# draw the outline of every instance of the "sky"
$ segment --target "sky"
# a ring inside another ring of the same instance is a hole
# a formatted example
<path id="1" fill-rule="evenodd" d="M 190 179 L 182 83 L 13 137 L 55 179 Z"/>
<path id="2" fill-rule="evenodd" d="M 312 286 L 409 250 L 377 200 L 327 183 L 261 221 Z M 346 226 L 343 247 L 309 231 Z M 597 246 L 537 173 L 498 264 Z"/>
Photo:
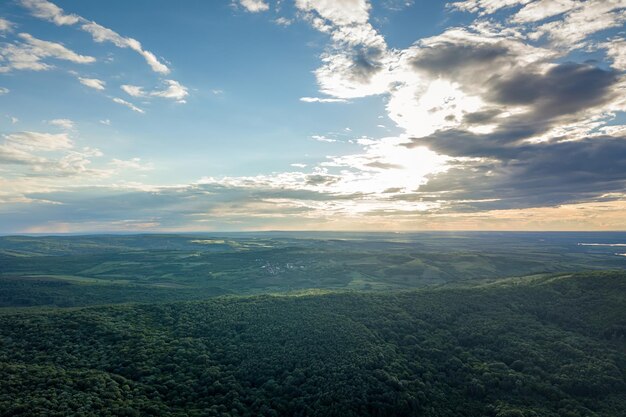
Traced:
<path id="1" fill-rule="evenodd" d="M 91 2 L 75 0 L 5 0 L 0 3 L 0 233 L 185 232 L 271 230 L 415 231 L 426 230 L 626 230 L 626 0 L 466 0 L 447 3 L 427 0 L 150 0 Z"/>

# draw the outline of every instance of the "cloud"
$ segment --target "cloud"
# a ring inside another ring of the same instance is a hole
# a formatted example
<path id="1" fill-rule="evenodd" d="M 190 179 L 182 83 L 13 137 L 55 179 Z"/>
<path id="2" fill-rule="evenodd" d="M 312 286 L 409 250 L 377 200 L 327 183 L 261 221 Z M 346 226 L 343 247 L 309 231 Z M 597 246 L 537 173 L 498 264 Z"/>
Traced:
<path id="1" fill-rule="evenodd" d="M 524 5 L 531 2 L 533 0 L 466 0 L 450 3 L 447 6 L 451 8 L 472 13 L 478 13 L 482 15 L 492 14 L 502 9 L 510 8 L 515 6 Z"/>
<path id="2" fill-rule="evenodd" d="M 375 202 L 363 203 L 370 209 L 365 212 L 345 211 L 353 201 L 349 199 L 322 195 L 312 192 L 294 192 L 290 190 L 263 190 L 223 186 L 211 182 L 171 187 L 155 187 L 145 188 L 128 184 L 113 185 L 106 187 L 83 186 L 65 190 L 29 191 L 22 197 L 3 204 L 5 210 L 11 210 L 11 222 L 5 224 L 4 232 L 95 232 L 156 230 L 173 232 L 194 231 L 239 230 L 395 230 L 402 231 L 443 229 L 456 230 L 474 230 L 484 228 L 491 230 L 558 230 L 587 229 L 619 230 L 624 228 L 623 212 L 626 208 L 626 203 L 618 201 L 605 201 L 545 208 L 452 213 L 425 210 L 416 211 L 416 203 L 396 202 L 407 211 L 390 213 L 378 208 Z M 5 186 L 0 178 L 0 190 Z"/>
<path id="3" fill-rule="evenodd" d="M 51 2 L 44 0 L 21 0 L 22 5 L 30 10 L 33 16 L 42 19 L 50 21 L 59 26 L 66 25 L 73 25 L 77 23 L 82 19 L 78 16 L 73 14 L 65 14 L 63 10 Z"/>
<path id="4" fill-rule="evenodd" d="M 54 134 L 42 132 L 23 131 L 3 135 L 4 141 L 0 143 L 0 165 L 16 165 L 27 169 L 26 173 L 12 168 L 11 175 L 19 184 L 19 178 L 39 178 L 38 183 L 46 182 L 41 178 L 57 178 L 71 176 L 83 173 L 102 175 L 103 172 L 91 170 L 86 167 L 91 163 L 90 157 L 101 156 L 101 152 L 97 149 L 85 148 L 75 151 L 73 142 L 66 133 Z M 16 195 L 24 191 L 19 188 L 15 190 Z"/>
<path id="5" fill-rule="evenodd" d="M 601 161 L 623 160 L 622 140 L 625 127 L 604 125 L 618 112 L 626 110 L 626 79 L 621 72 L 621 38 L 599 44 L 613 60 L 613 70 L 590 63 L 569 62 L 564 58 L 567 51 L 577 48 L 594 32 L 619 25 L 625 15 L 619 2 L 602 2 L 474 0 L 454 3 L 449 7 L 482 15 L 510 12 L 510 25 L 501 25 L 495 20 L 477 20 L 466 26 L 447 29 L 442 34 L 421 39 L 405 50 L 393 50 L 369 24 L 367 14 L 354 17 L 333 18 L 321 2 L 300 2 L 298 7 L 313 14 L 305 17 L 315 28 L 330 35 L 330 47 L 321 57 L 322 65 L 316 72 L 320 91 L 332 98 L 351 99 L 380 94 L 386 96 L 388 117 L 413 138 L 408 146 L 429 149 L 443 159 L 440 165 L 415 177 L 426 179 L 407 184 L 402 182 L 400 172 L 406 172 L 407 164 L 395 158 L 372 156 L 395 155 L 402 146 L 401 136 L 396 142 L 387 139 L 384 145 L 369 146 L 364 154 L 333 158 L 321 167 L 346 167 L 348 173 L 386 186 L 369 187 L 379 207 L 386 207 L 385 198 L 417 204 L 429 204 L 429 210 L 451 212 L 490 210 L 496 208 L 537 207 L 594 200 L 607 193 L 614 193 L 624 187 L 625 172 L 620 161 L 611 162 L 608 167 L 600 167 Z M 346 180 L 333 182 L 335 187 L 346 187 Z M 334 173 L 320 173 L 320 184 L 325 184 L 324 178 Z M 541 191 L 542 175 L 546 177 L 545 190 Z M 578 23 L 581 33 L 570 35 Z M 368 171 L 378 170 L 376 176 L 367 176 Z M 366 9 L 350 9 L 356 15 Z M 350 3 L 336 2 L 336 8 Z M 559 158 L 573 161 L 564 164 Z"/>
<path id="6" fill-rule="evenodd" d="M 586 64 L 567 63 L 555 65 L 545 72 L 520 71 L 487 83 L 488 87 L 486 97 L 489 101 L 500 104 L 511 105 L 532 106 L 535 118 L 550 117 L 567 114 L 574 114 L 581 110 L 596 106 L 610 100 L 614 95 L 613 89 L 619 81 L 619 76 L 613 71 L 609 71 Z"/>
<path id="7" fill-rule="evenodd" d="M 452 211 L 472 211 L 552 206 L 598 200 L 604 195 L 622 192 L 626 184 L 626 169 L 626 138 L 596 137 L 576 141 L 536 144 L 523 144 L 503 149 L 484 147 L 480 154 L 490 157 L 466 161 L 444 173 L 434 175 L 419 191 L 425 195 L 434 194 Z M 433 148 L 446 153 L 447 147 L 440 139 Z M 459 206 L 456 202 L 470 199 L 476 200 Z"/>
<path id="8" fill-rule="evenodd" d="M 344 99 L 330 98 L 308 97 L 302 97 L 301 96 L 300 101 L 308 103 L 347 103 L 348 101 Z"/>
<path id="9" fill-rule="evenodd" d="M 29 151 L 52 151 L 70 149 L 73 147 L 73 143 L 67 133 L 62 133 L 56 134 L 28 131 L 20 132 L 3 135 L 5 140 L 5 144 L 17 149 Z"/>
<path id="10" fill-rule="evenodd" d="M 575 3 L 575 6 L 561 19 L 552 21 L 539 26 L 536 31 L 531 34 L 531 38 L 536 39 L 546 36 L 557 46 L 571 49 L 581 47 L 580 42 L 592 34 L 614 27 L 622 26 L 626 20 L 626 4 L 622 1 L 591 0 L 586 2 Z"/>
<path id="11" fill-rule="evenodd" d="M 519 23 L 537 22 L 564 13 L 580 6 L 579 2 L 571 0 L 540 0 L 530 3 L 528 3 L 523 7 L 512 17 L 512 21 Z"/>
<path id="12" fill-rule="evenodd" d="M 95 78 L 88 78 L 78 77 L 80 83 L 88 87 L 98 90 L 104 90 L 106 85 L 106 82 Z"/>
<path id="13" fill-rule="evenodd" d="M 121 48 L 130 48 L 142 56 L 153 71 L 162 74 L 168 74 L 170 71 L 166 65 L 160 62 L 152 52 L 144 50 L 140 42 L 132 38 L 123 37 L 111 29 L 104 27 L 94 22 L 90 22 L 81 24 L 81 28 L 92 35 L 94 41 L 102 43 L 103 42 L 110 42 Z"/>
<path id="14" fill-rule="evenodd" d="M 0 32 L 8 32 L 13 30 L 14 24 L 11 22 L 5 19 L 0 17 Z"/>
<path id="15" fill-rule="evenodd" d="M 35 186 L 0 192 L 0 199 L 13 198 L 31 206 L 23 214 L 22 224 L 61 224 L 74 230 L 120 228 L 130 225 L 149 225 L 167 230 L 214 228 L 302 227 L 311 224 L 318 228 L 417 227 L 501 228 L 528 227 L 564 227 L 563 214 L 599 227 L 623 225 L 626 182 L 626 127 L 621 123 L 626 109 L 626 90 L 621 37 L 606 40 L 591 36 L 624 23 L 623 2 L 589 1 L 472 0 L 453 3 L 450 8 L 477 14 L 476 21 L 419 40 L 404 49 L 393 49 L 370 22 L 371 3 L 365 0 L 296 0 L 297 16 L 328 37 L 315 74 L 321 96 L 301 97 L 302 102 L 341 102 L 379 94 L 390 119 L 403 132 L 396 137 L 351 139 L 360 151 L 326 157 L 321 163 L 292 164 L 289 171 L 246 176 L 204 178 L 191 184 L 170 187 L 110 182 L 70 189 L 66 184 L 38 190 Z M 20 142 L 6 138 L 0 149 L 0 160 L 9 161 L 52 183 L 49 177 L 87 173 L 84 177 L 96 178 L 97 170 L 89 169 L 89 152 L 68 148 L 51 151 L 28 149 Z M 161 61 L 146 53 L 140 43 L 80 17 L 78 23 L 98 42 L 107 42 L 139 52 L 152 66 Z M 122 84 L 122 89 L 132 97 L 147 99 L 155 96 L 183 102 L 189 91 L 174 80 L 164 80 L 164 86 Z M 154 167 L 138 158 L 114 159 L 105 164 L 107 175 L 128 170 L 145 171 Z M 589 50 L 597 60 L 605 54 L 612 64 L 584 61 Z M 43 210 L 44 201 L 56 201 L 64 210 Z M 58 8 L 45 19 L 66 19 L 67 15 Z M 119 97 L 112 100 L 139 112 L 144 111 Z M 324 142 L 337 141 L 331 137 L 316 135 L 311 139 Z M 610 217 L 605 224 L 586 208 Z M 545 216 L 545 224 L 532 216 Z"/>
<path id="16" fill-rule="evenodd" d="M 317 141 L 322 142 L 333 143 L 338 141 L 335 139 L 329 138 L 323 135 L 314 135 L 310 137 Z"/>
<path id="17" fill-rule="evenodd" d="M 165 89 L 146 92 L 142 87 L 131 85 L 122 85 L 121 89 L 128 94 L 134 97 L 157 97 L 171 99 L 179 103 L 186 103 L 185 99 L 189 94 L 187 88 L 174 80 L 164 80 L 166 87 Z"/>
<path id="18" fill-rule="evenodd" d="M 51 58 L 68 61 L 80 64 L 89 64 L 97 61 L 94 57 L 82 55 L 76 53 L 67 48 L 63 44 L 38 39 L 27 33 L 21 33 L 17 36 L 24 41 L 11 44 L 7 44 L 0 46 L 0 72 L 7 72 L 13 70 L 29 70 L 38 71 L 51 69 L 54 66 L 41 61 L 46 58 Z"/>
<path id="19" fill-rule="evenodd" d="M 239 0 L 240 3 L 242 7 L 243 7 L 249 12 L 255 13 L 269 10 L 269 4 L 264 0 Z"/>
<path id="20" fill-rule="evenodd" d="M 153 170 L 154 166 L 151 164 L 142 162 L 141 158 L 136 157 L 127 160 L 113 159 L 110 163 L 113 167 L 119 170 L 125 170 L 148 171 Z"/>
<path id="21" fill-rule="evenodd" d="M 292 20 L 284 17 L 279 17 L 274 20 L 274 23 L 281 26 L 290 26 L 293 22 Z"/>
<path id="22" fill-rule="evenodd" d="M 536 1 L 524 0 L 467 0 L 450 4 L 451 8 L 472 13 L 477 13 L 482 16 L 499 12 L 503 9 L 510 9 L 515 6 L 523 6 L 519 11 L 510 17 L 510 23 L 518 24 L 524 30 L 529 32 L 527 36 L 532 40 L 536 41 L 546 36 L 554 46 L 568 50 L 581 48 L 585 39 L 594 33 L 623 25 L 626 20 L 626 4 L 621 0 L 612 1 L 600 0 L 579 1 L 569 0 L 540 0 Z M 553 20 L 537 25 L 536 24 L 549 18 Z"/>
<path id="23" fill-rule="evenodd" d="M 111 100 L 114 101 L 114 102 L 125 106 L 136 112 L 143 114 L 146 112 L 142 109 L 127 101 L 120 98 L 115 97 Z"/>
<path id="24" fill-rule="evenodd" d="M 4 87 L 0 87 L 0 95 L 4 95 L 9 93 L 10 91 L 9 89 Z"/>
<path id="25" fill-rule="evenodd" d="M 385 93 L 391 80 L 388 76 L 388 70 L 394 58 L 388 49 L 384 39 L 372 26 L 368 21 L 371 6 L 368 1 L 362 0 L 333 1 L 323 0 L 296 0 L 296 7 L 304 13 L 304 17 L 315 29 L 329 34 L 332 42 L 330 47 L 321 56 L 322 66 L 314 72 L 322 93 L 341 99 L 347 99 Z"/>
<path id="26" fill-rule="evenodd" d="M 35 155 L 28 150 L 18 144 L 7 141 L 5 136 L 5 141 L 0 144 L 0 165 L 23 165 L 36 166 L 46 162 L 45 158 Z"/>
<path id="27" fill-rule="evenodd" d="M 21 0 L 21 4 L 30 10 L 32 15 L 41 19 L 47 20 L 59 25 L 71 25 L 80 24 L 80 28 L 91 35 L 94 41 L 101 43 L 104 42 L 110 42 L 120 48 L 129 48 L 141 55 L 154 72 L 161 74 L 168 74 L 171 70 L 164 64 L 151 52 L 143 48 L 140 42 L 135 39 L 129 37 L 125 37 L 110 29 L 88 20 L 80 16 L 72 14 L 65 14 L 61 8 L 46 0 Z"/>
<path id="28" fill-rule="evenodd" d="M 134 97 L 144 97 L 146 94 L 141 87 L 130 85 L 123 85 L 122 84 L 121 89 L 128 94 Z"/>
<path id="29" fill-rule="evenodd" d="M 164 80 L 165 84 L 167 85 L 167 89 L 153 91 L 149 93 L 150 96 L 155 97 L 159 97 L 163 98 L 172 99 L 180 103 L 185 103 L 185 97 L 189 95 L 187 88 L 178 82 L 174 80 Z"/>
<path id="30" fill-rule="evenodd" d="M 46 41 L 35 38 L 29 34 L 25 33 L 20 33 L 18 36 L 26 41 L 31 46 L 31 50 L 37 55 L 41 57 L 52 57 L 82 64 L 94 63 L 97 60 L 93 57 L 80 55 L 70 50 L 58 43 Z"/>
<path id="31" fill-rule="evenodd" d="M 347 51 L 340 53 L 325 53 L 322 57 L 322 66 L 315 71 L 316 76 L 321 92 L 344 100 L 388 93 L 390 84 L 393 80 L 386 69 L 391 58 L 383 53 L 376 52 L 372 55 L 367 55 L 364 51 L 354 53 Z"/>
<path id="32" fill-rule="evenodd" d="M 78 148 L 67 133 L 50 133 L 44 132 L 22 131 L 3 135 L 0 144 L 0 166 L 7 165 L 10 169 L 0 169 L 0 200 L 4 203 L 13 202 L 28 203 L 35 203 L 34 199 L 24 197 L 27 192 L 45 191 L 105 178 L 114 171 L 91 168 L 92 159 L 103 156 L 102 152 L 98 149 L 87 147 Z M 37 200 L 46 204 L 55 203 L 51 201 Z"/>
<path id="33" fill-rule="evenodd" d="M 50 124 L 64 129 L 69 130 L 73 129 L 75 125 L 75 122 L 69 119 L 54 119 L 47 122 Z"/>
<path id="34" fill-rule="evenodd" d="M 332 0 L 296 0 L 296 7 L 302 11 L 315 12 L 320 16 L 335 25 L 365 24 L 369 18 L 369 11 L 371 6 L 367 0 L 344 0 L 340 1 Z"/>
<path id="35" fill-rule="evenodd" d="M 603 48 L 607 50 L 607 55 L 612 61 L 612 67 L 617 70 L 624 71 L 626 70 L 626 41 L 622 38 L 616 38 L 611 40 L 600 45 Z"/>

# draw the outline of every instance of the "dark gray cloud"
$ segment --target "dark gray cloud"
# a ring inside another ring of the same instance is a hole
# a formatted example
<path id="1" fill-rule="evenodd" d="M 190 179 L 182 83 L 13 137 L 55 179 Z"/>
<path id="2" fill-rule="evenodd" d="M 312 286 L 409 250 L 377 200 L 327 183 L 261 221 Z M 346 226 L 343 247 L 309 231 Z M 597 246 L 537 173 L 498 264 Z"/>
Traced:
<path id="1" fill-rule="evenodd" d="M 466 163 L 445 173 L 433 176 L 427 184 L 419 188 L 420 192 L 399 198 L 415 200 L 446 200 L 454 204 L 453 211 L 466 210 L 480 210 L 498 208 L 523 208 L 549 206 L 595 200 L 608 193 L 623 193 L 626 189 L 626 137 L 616 137 L 598 136 L 574 141 L 531 144 L 502 148 L 492 147 L 481 154 L 489 153 L 492 159 Z M 462 203 L 454 203 L 456 201 L 495 199 L 498 201 Z"/>
<path id="2" fill-rule="evenodd" d="M 574 113 L 605 103 L 615 97 L 616 92 L 611 89 L 619 80 L 618 73 L 613 70 L 605 70 L 588 64 L 570 63 L 563 63 L 555 66 L 545 73 L 523 72 L 519 71 L 504 77 L 493 76 L 487 84 L 487 99 L 494 103 L 506 105 L 526 105 L 533 106 L 533 115 L 545 118 Z"/>
<path id="3" fill-rule="evenodd" d="M 478 125 L 492 123 L 498 123 L 491 134 L 476 134 L 462 128 L 450 129 L 436 132 L 430 136 L 413 140 L 414 146 L 425 145 L 441 153 L 454 156 L 487 157 L 505 159 L 515 158 L 520 151 L 530 147 L 523 141 L 548 132 L 553 128 L 569 123 L 580 122 L 581 114 L 602 106 L 614 100 L 619 93 L 615 87 L 620 81 L 620 75 L 613 70 L 606 70 L 585 64 L 564 63 L 555 66 L 545 73 L 531 72 L 515 72 L 505 77 L 492 77 L 488 83 L 489 87 L 486 97 L 493 105 L 525 105 L 527 110 L 521 113 L 502 119 L 495 119 L 501 113 L 500 109 L 492 107 L 478 112 L 465 114 L 463 121 L 468 125 Z M 568 138 L 552 138 L 561 141 Z"/>
<path id="4" fill-rule="evenodd" d="M 354 52 L 351 57 L 352 64 L 350 68 L 351 79 L 352 78 L 362 83 L 366 83 L 377 73 L 383 70 L 382 60 L 384 57 L 384 51 L 378 48 L 370 47 L 359 47 Z"/>
<path id="5" fill-rule="evenodd" d="M 499 66 L 509 62 L 514 58 L 514 54 L 505 43 L 484 43 L 443 41 L 419 48 L 419 52 L 410 62 L 417 71 L 424 71 L 436 76 L 455 79 L 465 73 L 483 69 L 492 69 L 488 72 L 493 73 L 494 65 Z"/>
<path id="6" fill-rule="evenodd" d="M 449 200 L 454 211 L 552 206 L 561 204 L 594 200 L 607 193 L 619 193 L 626 190 L 626 137 L 599 136 L 583 138 L 556 137 L 540 143 L 529 143 L 528 139 L 547 133 L 553 128 L 585 118 L 579 115 L 615 100 L 615 87 L 620 80 L 618 73 L 585 64 L 564 63 L 555 66 L 545 73 L 517 71 L 504 77 L 497 76 L 490 78 L 487 98 L 493 105 L 527 105 L 527 112 L 496 120 L 499 124 L 491 134 L 478 134 L 459 128 L 439 131 L 427 137 L 415 139 L 410 146 L 425 145 L 439 153 L 459 157 L 480 158 L 480 162 L 469 162 L 457 168 L 435 176 L 415 194 L 403 197 L 417 200 L 438 199 Z M 496 108 L 465 115 L 464 122 L 471 126 L 493 122 L 501 112 Z M 436 197 L 423 197 L 434 193 Z M 475 200 L 498 200 L 481 202 Z"/>
<path id="7" fill-rule="evenodd" d="M 367 163 L 364 165 L 370 167 L 374 168 L 383 169 L 385 170 L 388 169 L 399 169 L 403 168 L 400 165 L 378 161 L 375 161 Z"/>
<path id="8" fill-rule="evenodd" d="M 313 174 L 306 177 L 306 185 L 327 185 L 335 183 L 340 180 L 336 176 L 317 174 Z"/>

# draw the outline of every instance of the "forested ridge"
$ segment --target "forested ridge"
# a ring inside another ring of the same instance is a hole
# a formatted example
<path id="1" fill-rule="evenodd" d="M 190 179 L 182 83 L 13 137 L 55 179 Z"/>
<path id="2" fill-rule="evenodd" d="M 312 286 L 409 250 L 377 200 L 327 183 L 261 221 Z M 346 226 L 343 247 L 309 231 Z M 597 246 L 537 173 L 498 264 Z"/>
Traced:
<path id="1" fill-rule="evenodd" d="M 337 293 L 289 296 L 217 297 L 208 301 L 145 305 L 123 305 L 68 309 L 4 311 L 0 316 L 0 416 L 395 416 L 626 416 L 626 275 L 622 272 L 598 272 L 585 274 L 515 279 L 473 288 L 444 288 L 392 293 Z"/>

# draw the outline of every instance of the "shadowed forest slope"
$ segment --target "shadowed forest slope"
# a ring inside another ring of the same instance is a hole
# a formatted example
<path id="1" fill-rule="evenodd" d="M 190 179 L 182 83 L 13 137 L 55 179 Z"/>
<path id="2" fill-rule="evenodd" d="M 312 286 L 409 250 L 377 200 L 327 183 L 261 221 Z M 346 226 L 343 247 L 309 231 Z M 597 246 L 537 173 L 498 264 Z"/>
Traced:
<path id="1" fill-rule="evenodd" d="M 93 307 L 76 309 L 3 312 L 0 319 L 0 416 L 140 416 L 149 415 L 172 416 L 323 416 L 609 416 L 626 415 L 626 275 L 622 272 L 598 272 L 585 274 L 528 277 L 468 288 L 442 288 L 393 293 L 336 293 L 296 296 L 221 297 L 201 302 Z"/>

